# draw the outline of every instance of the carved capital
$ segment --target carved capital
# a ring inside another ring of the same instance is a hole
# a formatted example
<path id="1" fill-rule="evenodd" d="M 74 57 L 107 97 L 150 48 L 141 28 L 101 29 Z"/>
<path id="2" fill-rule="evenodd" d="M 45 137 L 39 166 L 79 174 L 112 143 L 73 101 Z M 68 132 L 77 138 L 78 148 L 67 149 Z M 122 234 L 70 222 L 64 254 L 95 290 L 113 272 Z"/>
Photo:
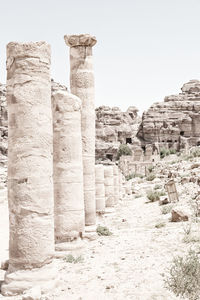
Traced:
<path id="1" fill-rule="evenodd" d="M 65 35 L 64 38 L 66 45 L 68 45 L 70 47 L 84 46 L 93 47 L 96 43 L 97 42 L 96 37 L 92 36 L 88 34 L 82 34 L 80 35 Z"/>

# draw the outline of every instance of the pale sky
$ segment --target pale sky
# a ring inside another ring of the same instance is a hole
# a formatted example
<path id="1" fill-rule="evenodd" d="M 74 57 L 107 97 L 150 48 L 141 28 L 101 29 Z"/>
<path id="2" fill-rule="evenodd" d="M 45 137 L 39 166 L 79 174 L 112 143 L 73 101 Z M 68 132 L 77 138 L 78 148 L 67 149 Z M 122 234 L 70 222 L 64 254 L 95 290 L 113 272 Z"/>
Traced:
<path id="1" fill-rule="evenodd" d="M 191 79 L 200 79 L 200 0 L 31 0 L 0 0 L 0 82 L 6 83 L 6 71 L 5 67 L 6 55 L 6 44 L 11 41 L 27 42 L 44 40 L 51 44 L 52 50 L 52 77 L 56 81 L 69 86 L 69 50 L 64 42 L 63 35 L 70 34 L 89 33 L 96 36 L 98 42 L 93 49 L 94 58 L 96 106 L 104 105 L 118 106 L 125 111 L 131 105 L 138 107 L 141 112 L 147 109 L 153 102 L 162 101 L 164 96 L 180 92 L 181 85 Z"/>

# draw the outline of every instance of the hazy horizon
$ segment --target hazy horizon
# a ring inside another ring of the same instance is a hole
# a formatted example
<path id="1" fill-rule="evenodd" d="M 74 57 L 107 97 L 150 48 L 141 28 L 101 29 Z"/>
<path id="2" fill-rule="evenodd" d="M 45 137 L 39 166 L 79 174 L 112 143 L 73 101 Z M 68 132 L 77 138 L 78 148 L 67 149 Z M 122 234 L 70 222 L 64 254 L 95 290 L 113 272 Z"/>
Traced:
<path id="1" fill-rule="evenodd" d="M 6 83 L 6 44 L 11 41 L 26 42 L 44 40 L 51 44 L 52 52 L 52 78 L 56 81 L 69 87 L 69 48 L 65 45 L 63 35 L 68 34 L 89 33 L 96 36 L 98 42 L 93 48 L 96 92 L 95 107 L 102 105 L 118 106 L 124 111 L 130 106 L 136 106 L 142 112 L 155 102 L 162 101 L 166 95 L 177 94 L 184 83 L 192 79 L 200 79 L 200 63 L 199 52 L 200 46 L 199 35 L 200 19 L 199 21 L 200 5 L 199 0 L 170 0 L 166 1 L 154 0 L 126 0 L 122 1 L 112 0 L 108 1 L 104 0 L 98 1 L 87 0 L 83 1 L 77 0 L 70 1 L 60 0 L 29 1 L 21 0 L 16 1 L 9 0 L 1 2 L 0 21 L 1 28 L 0 57 L 0 83 Z"/>

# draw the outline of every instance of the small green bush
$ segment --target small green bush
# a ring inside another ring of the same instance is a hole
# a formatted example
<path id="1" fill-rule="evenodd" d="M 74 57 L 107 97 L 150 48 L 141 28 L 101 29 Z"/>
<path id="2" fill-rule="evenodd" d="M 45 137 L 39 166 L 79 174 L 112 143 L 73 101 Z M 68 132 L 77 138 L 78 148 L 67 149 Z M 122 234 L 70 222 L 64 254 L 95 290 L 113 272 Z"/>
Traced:
<path id="1" fill-rule="evenodd" d="M 162 185 L 157 184 L 154 186 L 154 190 L 157 190 L 162 188 Z"/>
<path id="2" fill-rule="evenodd" d="M 200 299 L 200 263 L 198 255 L 192 250 L 191 250 L 183 257 L 178 256 L 174 258 L 171 266 L 168 270 L 168 274 L 164 277 L 165 286 L 177 296 L 181 296 L 189 300 L 196 300 Z"/>
<path id="3" fill-rule="evenodd" d="M 162 214 L 166 214 L 170 213 L 173 207 L 173 205 L 164 205 L 163 207 L 162 205 L 161 212 Z"/>
<path id="4" fill-rule="evenodd" d="M 72 254 L 68 254 L 70 255 L 67 255 L 64 259 L 65 262 L 72 263 L 77 264 L 75 263 L 80 263 L 84 261 L 84 258 L 82 256 L 78 256 L 76 259 Z"/>
<path id="5" fill-rule="evenodd" d="M 160 157 L 161 159 L 164 158 L 164 157 L 169 155 L 170 153 L 170 151 L 169 150 L 165 148 L 161 148 L 160 153 Z"/>
<path id="6" fill-rule="evenodd" d="M 147 198 L 151 201 L 149 202 L 154 202 L 160 200 L 160 197 L 165 195 L 167 194 L 163 191 L 159 191 L 154 189 L 155 190 L 151 190 L 147 191 Z"/>
<path id="7" fill-rule="evenodd" d="M 160 196 L 165 196 L 166 194 L 167 193 L 163 190 L 162 190 L 159 192 Z"/>
<path id="8" fill-rule="evenodd" d="M 125 156 L 132 155 L 132 151 L 131 150 L 127 144 L 121 144 L 118 150 L 117 155 L 117 160 L 119 160 L 119 158 L 123 155 L 127 155 Z"/>
<path id="9" fill-rule="evenodd" d="M 142 179 L 143 177 L 144 179 L 144 175 L 135 173 L 131 173 L 133 174 L 130 174 L 125 177 L 127 181 L 137 177 Z"/>
<path id="10" fill-rule="evenodd" d="M 149 166 L 148 169 L 149 173 L 151 173 L 153 171 L 154 167 L 153 165 Z"/>
<path id="11" fill-rule="evenodd" d="M 157 228 L 158 229 L 166 226 L 166 223 L 162 222 L 158 222 L 155 226 L 155 228 Z"/>
<path id="12" fill-rule="evenodd" d="M 98 225 L 97 230 L 96 228 L 96 232 L 97 232 L 99 236 L 108 236 L 112 235 L 112 231 L 111 233 L 107 227 Z"/>
<path id="13" fill-rule="evenodd" d="M 154 202 L 159 200 L 160 198 L 160 193 L 157 191 L 156 191 L 151 190 L 147 191 L 147 198 L 151 201 L 149 202 Z"/>
<path id="14" fill-rule="evenodd" d="M 176 154 L 177 150 L 176 152 L 176 149 L 171 148 L 173 149 L 169 149 L 169 153 L 172 154 Z"/>
<path id="15" fill-rule="evenodd" d="M 136 194 L 135 196 L 135 200 L 137 198 L 141 198 L 143 196 L 140 194 Z"/>
<path id="16" fill-rule="evenodd" d="M 194 157 L 200 157 L 200 149 L 198 147 L 196 148 L 193 150 L 192 149 L 191 155 Z"/>
<path id="17" fill-rule="evenodd" d="M 156 178 L 155 174 L 151 173 L 146 177 L 147 182 L 148 181 L 152 181 Z"/>

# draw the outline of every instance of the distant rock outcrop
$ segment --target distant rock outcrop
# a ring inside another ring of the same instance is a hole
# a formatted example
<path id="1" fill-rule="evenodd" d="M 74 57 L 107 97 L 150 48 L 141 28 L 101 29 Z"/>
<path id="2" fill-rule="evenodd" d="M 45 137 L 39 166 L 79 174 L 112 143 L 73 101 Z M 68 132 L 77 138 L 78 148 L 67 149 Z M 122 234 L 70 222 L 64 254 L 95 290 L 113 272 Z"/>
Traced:
<path id="1" fill-rule="evenodd" d="M 149 111 L 143 113 L 142 120 L 137 136 L 139 137 L 143 145 L 150 144 L 158 145 L 159 147 L 172 148 L 179 150 L 188 146 L 200 145 L 200 80 L 192 80 L 182 86 L 182 93 L 165 97 L 164 102 L 158 102 L 153 104 L 148 110 Z"/>
<path id="2" fill-rule="evenodd" d="M 137 114 L 138 110 L 137 108 L 133 106 L 129 107 L 127 111 L 123 112 L 117 107 L 99 106 L 101 107 L 96 108 L 96 160 L 103 160 L 107 159 L 112 160 L 116 160 L 117 154 L 120 144 L 128 144 L 133 145 L 133 144 L 137 145 L 138 143 L 136 136 L 141 119 Z"/>

